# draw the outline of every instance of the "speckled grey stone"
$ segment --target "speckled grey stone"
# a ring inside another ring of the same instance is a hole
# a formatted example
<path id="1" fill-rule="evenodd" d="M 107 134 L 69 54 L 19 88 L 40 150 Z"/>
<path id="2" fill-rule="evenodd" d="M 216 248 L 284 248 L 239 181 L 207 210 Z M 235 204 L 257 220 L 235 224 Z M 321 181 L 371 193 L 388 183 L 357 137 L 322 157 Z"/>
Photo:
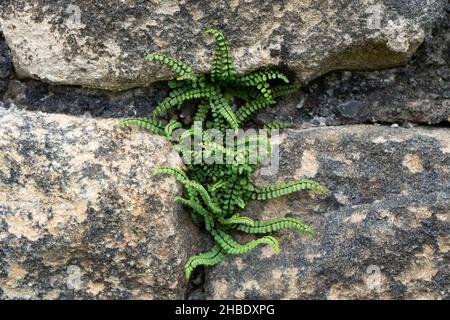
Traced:
<path id="1" fill-rule="evenodd" d="M 5 42 L 4 43 L 4 38 L 0 31 L 0 103 L 2 99 L 4 94 L 7 89 L 13 72 L 12 71 L 12 67 L 10 54 Z"/>
<path id="2" fill-rule="evenodd" d="M 363 69 L 370 70 L 391 67 L 404 64 L 416 50 L 438 17 L 443 14 L 447 0 L 392 1 L 388 0 L 318 1 L 238 1 L 217 2 L 205 1 L 118 1 L 105 1 L 38 0 L 32 2 L 25 0 L 3 0 L 0 5 L 0 19 L 1 27 L 11 51 L 16 72 L 19 77 L 40 79 L 56 84 L 69 84 L 111 90 L 122 90 L 145 85 L 152 82 L 174 77 L 168 69 L 157 64 L 144 63 L 143 58 L 148 51 L 159 51 L 185 60 L 203 72 L 209 70 L 213 38 L 204 33 L 205 28 L 212 27 L 222 30 L 231 40 L 238 72 L 244 72 L 267 66 L 279 66 L 292 70 L 300 81 L 306 82 L 332 70 L 349 69 Z"/>
<path id="3" fill-rule="evenodd" d="M 196 231 L 189 218 L 173 200 L 182 190 L 173 178 L 151 175 L 152 169 L 159 165 L 179 165 L 181 160 L 164 138 L 139 131 L 114 128 L 115 120 L 99 120 L 0 108 L 0 299 L 184 299 L 187 284 L 182 269 L 186 259 L 197 250 Z"/>
<path id="4" fill-rule="evenodd" d="M 330 189 L 330 195 L 324 198 L 311 193 L 299 193 L 266 202 L 253 202 L 246 208 L 246 214 L 256 218 L 267 218 L 282 215 L 292 215 L 302 218 L 315 229 L 316 234 L 310 238 L 292 231 L 280 231 L 275 234 L 281 238 L 281 252 L 278 256 L 269 248 L 259 248 L 246 255 L 227 257 L 224 263 L 207 270 L 205 287 L 207 298 L 216 299 L 450 299 L 450 130 L 419 127 L 411 129 L 361 125 L 351 126 L 317 128 L 299 131 L 289 130 L 282 133 L 280 171 L 273 177 L 258 176 L 258 184 L 286 181 L 302 177 L 311 178 L 324 184 Z M 239 236 L 242 241 L 248 236 Z"/>
<path id="5" fill-rule="evenodd" d="M 332 72 L 312 82 L 298 93 L 280 100 L 277 108 L 269 109 L 257 117 L 261 120 L 268 121 L 275 118 L 293 123 L 295 127 L 304 128 L 320 124 L 333 125 L 367 123 L 398 123 L 402 124 L 413 123 L 420 123 L 430 125 L 440 124 L 447 125 L 450 120 L 450 3 L 446 14 L 436 22 L 435 26 L 418 50 L 410 62 L 405 66 L 387 70 L 370 72 L 356 71 L 340 71 Z M 303 107 L 298 108 L 299 104 Z"/>

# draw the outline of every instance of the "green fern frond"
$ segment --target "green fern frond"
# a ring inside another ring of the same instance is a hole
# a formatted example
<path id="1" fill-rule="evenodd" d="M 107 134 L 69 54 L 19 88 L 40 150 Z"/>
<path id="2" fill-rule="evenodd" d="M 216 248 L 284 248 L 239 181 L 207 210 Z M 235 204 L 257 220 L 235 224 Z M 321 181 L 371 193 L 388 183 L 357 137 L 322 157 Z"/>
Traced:
<path id="1" fill-rule="evenodd" d="M 220 114 L 227 121 L 231 128 L 235 129 L 239 129 L 239 124 L 236 115 L 231 108 L 228 102 L 225 98 L 221 98 L 216 100 L 211 104 L 211 108 L 213 109 L 215 114 Z"/>
<path id="2" fill-rule="evenodd" d="M 215 192 L 223 187 L 229 183 L 225 180 L 221 179 L 222 180 L 217 181 L 213 184 L 208 187 L 208 188 L 211 192 Z"/>
<path id="3" fill-rule="evenodd" d="M 217 230 L 213 229 L 211 233 L 217 243 L 224 249 L 226 253 L 231 254 L 243 254 L 248 252 L 252 250 L 261 244 L 270 245 L 275 252 L 279 254 L 280 248 L 279 243 L 274 237 L 270 236 L 265 236 L 248 242 L 244 244 L 241 244 L 235 241 L 232 237 L 221 230 Z"/>
<path id="4" fill-rule="evenodd" d="M 267 82 L 262 82 L 264 83 L 260 83 L 257 85 L 257 89 L 260 90 L 260 91 L 263 96 L 267 101 L 272 102 L 273 100 L 272 92 L 270 86 L 271 85 Z"/>
<path id="5" fill-rule="evenodd" d="M 294 84 L 290 85 L 285 85 L 274 87 L 272 87 L 272 96 L 273 98 L 277 98 L 281 96 L 290 95 L 298 91 L 300 87 L 298 85 Z"/>
<path id="6" fill-rule="evenodd" d="M 265 125 L 264 124 L 264 129 L 268 130 L 283 129 L 291 128 L 292 126 L 293 125 L 287 122 L 276 120 L 275 120 L 271 122 Z"/>
<path id="7" fill-rule="evenodd" d="M 186 184 L 190 182 L 189 178 L 188 177 L 185 172 L 179 169 L 180 168 L 165 166 L 159 166 L 154 169 L 152 173 L 154 175 L 161 174 L 165 174 L 170 175 L 176 178 L 176 180 L 184 184 Z"/>
<path id="8" fill-rule="evenodd" d="M 204 202 L 214 213 L 219 214 L 223 211 L 212 201 L 211 197 L 208 192 L 202 185 L 197 182 L 193 181 L 189 181 L 189 186 L 199 193 Z"/>
<path id="9" fill-rule="evenodd" d="M 193 119 L 193 121 L 198 121 L 203 122 L 206 120 L 208 113 L 210 109 L 210 105 L 208 104 L 203 104 L 199 106 L 197 111 Z"/>
<path id="10" fill-rule="evenodd" d="M 326 188 L 321 185 L 321 184 L 314 181 L 310 180 L 301 179 L 296 181 L 269 186 L 261 188 L 257 188 L 251 193 L 251 198 L 255 200 L 267 200 L 285 195 L 302 190 L 312 190 L 321 192 L 322 194 L 326 194 L 327 192 Z"/>
<path id="11" fill-rule="evenodd" d="M 259 91 L 256 87 L 238 86 L 229 86 L 231 87 L 227 88 L 227 92 L 234 98 L 238 98 L 244 100 L 245 102 L 249 102 L 253 100 L 260 94 L 260 89 Z"/>
<path id="12" fill-rule="evenodd" d="M 225 225 L 232 225 L 237 224 L 247 226 L 255 226 L 255 221 L 247 217 L 242 216 L 238 215 L 235 215 L 231 217 L 226 219 L 224 219 L 220 222 Z"/>
<path id="13" fill-rule="evenodd" d="M 182 80 L 186 79 L 195 81 L 197 77 L 196 73 L 193 71 L 192 67 L 185 63 L 181 61 L 164 55 L 159 53 L 149 53 L 145 58 L 146 61 L 156 61 L 164 64 L 168 66 L 179 76 L 176 80 Z"/>
<path id="14" fill-rule="evenodd" d="M 244 187 L 241 185 L 238 177 L 230 177 L 229 182 L 227 188 L 221 190 L 220 196 L 222 204 L 222 208 L 224 216 L 231 216 L 235 212 L 238 205 L 236 199 L 241 193 Z"/>
<path id="15" fill-rule="evenodd" d="M 212 215 L 209 211 L 205 209 L 193 199 L 187 199 L 177 196 L 176 198 L 175 196 L 175 201 L 181 202 L 183 204 L 191 208 L 203 217 L 205 221 L 205 227 L 207 231 L 210 231 L 214 226 L 214 220 Z"/>
<path id="16" fill-rule="evenodd" d="M 314 233 L 313 229 L 301 220 L 296 218 L 286 217 L 281 217 L 263 221 L 254 221 L 253 225 L 249 225 L 241 224 L 237 226 L 237 230 L 243 231 L 243 232 L 255 234 L 258 233 L 263 234 L 277 231 L 283 229 L 294 229 L 309 235 L 313 235 Z"/>
<path id="17" fill-rule="evenodd" d="M 193 129 L 189 129 L 185 131 L 178 137 L 178 140 L 180 143 L 186 139 L 194 135 L 194 131 Z M 176 147 L 181 146 L 184 148 L 185 147 L 180 144 L 176 145 Z"/>
<path id="18" fill-rule="evenodd" d="M 201 164 L 197 165 L 192 165 L 188 166 L 188 170 L 192 176 L 192 179 L 197 181 L 201 181 L 208 180 L 209 177 L 216 177 L 223 176 L 223 174 L 220 174 L 220 169 L 219 169 L 214 165 L 210 165 Z"/>
<path id="19" fill-rule="evenodd" d="M 259 70 L 238 76 L 234 67 L 229 42 L 221 32 L 213 29 L 207 29 L 215 37 L 216 45 L 210 74 L 200 74 L 194 71 L 192 67 L 183 62 L 158 53 L 147 54 L 146 60 L 159 62 L 168 66 L 177 74 L 177 79 L 168 82 L 171 91 L 168 96 L 159 103 L 154 110 L 151 118 L 124 119 L 117 125 L 121 127 L 134 125 L 164 136 L 172 142 L 174 150 L 178 152 L 187 165 L 183 168 L 164 166 L 154 169 L 152 174 L 164 174 L 171 175 L 184 186 L 182 196 L 178 196 L 174 199 L 190 209 L 192 221 L 202 227 L 213 236 L 216 244 L 210 251 L 191 257 L 184 267 L 185 277 L 190 277 L 194 269 L 200 265 L 211 266 L 221 262 L 226 254 L 240 254 L 248 252 L 260 245 L 269 245 L 278 253 L 280 244 L 274 237 L 266 236 L 241 244 L 234 240 L 229 232 L 241 231 L 252 234 L 261 234 L 273 232 L 283 229 L 293 229 L 308 234 L 312 234 L 312 229 L 298 218 L 283 217 L 262 221 L 255 221 L 240 214 L 251 199 L 265 200 L 302 190 L 313 190 L 325 193 L 326 189 L 318 183 L 308 180 L 302 180 L 259 188 L 253 184 L 253 176 L 258 164 L 272 152 L 270 141 L 274 130 L 289 127 L 285 122 L 275 121 L 263 126 L 270 131 L 255 135 L 245 132 L 241 136 L 240 126 L 249 120 L 252 116 L 275 103 L 277 98 L 297 91 L 299 87 L 289 83 L 288 79 L 282 72 L 275 70 Z M 198 109 L 193 114 L 189 112 L 187 117 L 177 117 L 177 112 L 187 100 Z M 176 115 L 173 120 L 168 121 L 164 114 L 173 108 Z M 231 146 L 227 135 L 230 128 L 234 134 Z M 222 159 L 226 162 L 209 163 L 208 159 Z M 186 130 L 178 135 L 177 129 Z"/>
<path id="20" fill-rule="evenodd" d="M 185 81 L 171 80 L 169 81 L 168 82 L 168 86 L 172 89 L 174 89 L 186 86 L 186 82 Z"/>
<path id="21" fill-rule="evenodd" d="M 276 102 L 272 101 L 269 101 L 265 98 L 261 96 L 250 102 L 248 102 L 243 106 L 238 109 L 236 113 L 236 116 L 239 122 L 240 123 L 244 123 L 247 121 L 256 113 L 263 110 L 268 107 L 274 104 Z"/>
<path id="22" fill-rule="evenodd" d="M 214 29 L 207 29 L 207 32 L 212 34 L 216 40 L 216 47 L 212 64 L 211 76 L 213 81 L 218 80 L 227 81 L 231 81 L 235 80 L 236 76 L 236 71 L 233 64 L 233 60 L 230 46 L 227 39 L 225 37 L 222 32 Z"/>
<path id="23" fill-rule="evenodd" d="M 160 167 L 155 168 L 152 173 L 153 175 L 162 174 L 166 174 L 172 176 L 185 187 L 186 191 L 187 194 L 189 199 L 193 199 L 196 195 L 198 192 L 197 188 L 194 187 L 195 182 L 190 180 L 184 171 L 181 170 L 175 167 L 162 166 L 158 166 Z"/>
<path id="24" fill-rule="evenodd" d="M 165 134 L 168 139 L 172 139 L 172 135 L 174 130 L 182 128 L 182 124 L 179 122 L 173 119 L 165 126 L 164 130 Z"/>
<path id="25" fill-rule="evenodd" d="M 212 266 L 216 265 L 222 261 L 225 255 L 225 250 L 217 243 L 211 250 L 189 258 L 184 267 L 185 278 L 189 279 L 194 269 L 201 265 L 206 266 Z"/>
<path id="26" fill-rule="evenodd" d="M 161 121 L 155 119 L 147 118 L 127 118 L 129 119 L 124 119 L 120 121 L 117 125 L 118 128 L 121 128 L 129 126 L 136 126 L 144 129 L 153 133 L 159 134 L 160 135 L 164 135 L 164 126 Z"/>
<path id="27" fill-rule="evenodd" d="M 188 87 L 184 86 L 176 89 L 166 98 L 157 106 L 153 112 L 153 117 L 155 118 L 162 113 L 178 105 L 181 105 L 183 102 L 194 99 L 201 99 L 206 98 L 208 99 L 216 95 L 215 88 L 212 86 L 200 87 L 196 88 Z"/>
<path id="28" fill-rule="evenodd" d="M 247 86 L 256 86 L 259 84 L 267 82 L 267 81 L 279 79 L 286 83 L 290 83 L 289 82 L 288 78 L 281 72 L 277 70 L 258 70 L 245 75 L 240 76 L 236 78 L 236 82 L 242 85 Z"/>

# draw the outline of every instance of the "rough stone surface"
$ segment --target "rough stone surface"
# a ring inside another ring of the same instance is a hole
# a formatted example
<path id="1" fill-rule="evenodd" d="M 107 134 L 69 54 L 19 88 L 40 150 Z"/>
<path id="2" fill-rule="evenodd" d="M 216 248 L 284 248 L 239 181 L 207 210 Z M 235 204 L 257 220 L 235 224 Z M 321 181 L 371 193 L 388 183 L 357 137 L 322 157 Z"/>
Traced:
<path id="1" fill-rule="evenodd" d="M 412 123 L 437 124 L 450 122 L 450 3 L 446 15 L 438 22 L 432 32 L 418 50 L 412 61 L 405 66 L 389 70 L 372 72 L 353 72 L 347 71 L 333 72 L 311 83 L 299 93 L 281 100 L 277 108 L 271 109 L 259 116 L 260 123 L 274 118 L 292 122 L 297 127 L 362 123 L 394 123 L 405 124 Z"/>
<path id="2" fill-rule="evenodd" d="M 189 299 L 218 298 L 450 298 L 450 197 L 449 193 L 450 53 L 450 4 L 444 0 L 275 1 L 231 1 L 221 4 L 204 1 L 137 1 L 1 0 L 0 5 L 0 299 L 183 298 L 187 292 Z M 247 211 L 257 217 L 297 214 L 313 225 L 317 232 L 313 239 L 288 231 L 281 232 L 283 251 L 278 257 L 265 248 L 241 257 L 228 257 L 224 265 L 197 271 L 188 285 L 182 278 L 181 267 L 188 255 L 206 249 L 208 241 L 199 242 L 185 211 L 172 204 L 173 197 L 179 190 L 171 179 L 150 178 L 149 171 L 160 162 L 174 161 L 164 140 L 147 134 L 111 129 L 114 121 L 90 119 L 96 117 L 146 116 L 167 93 L 165 84 L 147 84 L 173 76 L 167 69 L 141 61 L 146 52 L 155 50 L 184 59 L 204 71 L 209 70 L 213 40 L 202 31 L 210 25 L 223 31 L 230 37 L 239 72 L 275 65 L 308 84 L 301 92 L 281 100 L 277 106 L 259 115 L 254 123 L 260 125 L 275 118 L 292 122 L 296 128 L 365 123 L 397 123 L 405 127 L 418 123 L 437 125 L 442 129 L 416 127 L 411 129 L 366 126 L 312 129 L 300 132 L 288 131 L 282 144 L 282 161 L 279 175 L 259 182 L 289 181 L 292 177 L 309 176 L 326 184 L 333 193 L 325 199 L 312 195 L 295 195 L 265 203 L 252 203 Z M 365 71 L 405 64 L 425 37 L 424 42 L 407 66 L 381 71 Z M 15 107 L 28 110 L 75 115 L 81 118 L 16 111 Z M 382 287 L 371 289 L 378 277 L 369 271 L 380 267 Z M 369 28 L 368 23 L 376 23 L 379 16 L 380 28 Z"/>
<path id="3" fill-rule="evenodd" d="M 7 89 L 8 88 L 10 79 L 12 75 L 12 67 L 11 60 L 9 52 L 9 50 L 5 44 L 3 35 L 2 35 L 0 31 L 0 101 L 1 101 L 4 93 Z"/>
<path id="4" fill-rule="evenodd" d="M 40 81 L 25 81 L 13 79 L 4 95 L 4 107 L 8 108 L 12 106 L 31 111 L 39 111 L 51 113 L 59 113 L 78 116 L 88 116 L 109 118 L 138 117 L 148 116 L 156 106 L 168 93 L 168 86 L 161 83 L 153 85 L 149 87 L 134 89 L 115 94 L 108 91 L 81 88 L 74 86 L 53 86 Z"/>
<path id="5" fill-rule="evenodd" d="M 282 251 L 277 256 L 268 248 L 259 248 L 244 256 L 229 256 L 223 264 L 207 270 L 205 287 L 207 298 L 218 299 L 345 299 L 417 299 L 450 299 L 450 130 L 419 127 L 411 129 L 362 125 L 319 128 L 298 131 L 290 130 L 283 133 L 280 148 L 281 152 L 280 169 L 277 175 L 270 177 L 258 176 L 258 184 L 280 182 L 303 177 L 312 178 L 325 184 L 332 193 L 325 199 L 313 194 L 294 194 L 271 201 L 251 203 L 246 211 L 249 216 L 265 218 L 288 214 L 301 217 L 317 231 L 313 237 L 302 236 L 292 231 L 280 231 Z"/>
<path id="6" fill-rule="evenodd" d="M 314 1 L 287 0 L 279 2 L 253 0 L 218 3 L 209 1 L 94 1 L 86 0 L 74 2 L 69 0 L 39 0 L 31 2 L 24 0 L 3 0 L 0 5 L 0 24 L 11 51 L 17 75 L 21 77 L 39 79 L 56 84 L 67 84 L 112 90 L 123 90 L 174 77 L 167 69 L 158 65 L 144 63 L 143 56 L 149 51 L 160 51 L 183 59 L 197 67 L 201 71 L 208 71 L 211 57 L 212 39 L 203 32 L 208 26 L 220 29 L 231 39 L 239 73 L 267 66 L 282 66 L 295 72 L 301 82 L 308 81 L 332 70 L 349 69 L 378 69 L 404 64 L 420 45 L 435 20 L 443 13 L 447 0 L 425 0 L 403 1 L 394 0 Z"/>
<path id="7" fill-rule="evenodd" d="M 114 120 L 96 120 L 0 108 L 0 298 L 47 299 L 165 299 L 184 298 L 186 283 L 182 271 L 183 263 L 196 247 L 195 229 L 180 208 L 172 200 L 181 190 L 172 178 L 151 176 L 151 169 L 160 164 L 178 165 L 180 161 L 176 153 L 172 153 L 170 144 L 161 137 L 135 131 L 114 129 Z"/>
<path id="8" fill-rule="evenodd" d="M 314 81 L 299 93 L 282 99 L 276 107 L 257 115 L 256 124 L 260 125 L 274 119 L 289 121 L 299 128 L 305 128 L 313 126 L 379 122 L 380 123 L 397 123 L 407 126 L 411 123 L 440 124 L 449 123 L 450 108 L 450 6 L 448 4 L 446 16 L 437 21 L 432 33 L 428 35 L 411 62 L 405 66 L 383 71 L 367 72 L 354 72 L 346 71 L 332 72 Z M 1 80 L 4 88 L 8 87 L 3 100 L 6 107 L 13 105 L 24 109 L 78 115 L 89 114 L 96 117 L 114 117 L 147 116 L 156 105 L 167 93 L 167 86 L 163 84 L 154 84 L 149 87 L 134 89 L 119 93 L 90 89 L 85 89 L 74 86 L 54 86 L 41 81 L 23 81 L 16 79 L 10 81 L 8 76 Z M 0 38 L 0 47 L 5 58 L 1 68 L 4 75 L 10 74 L 11 65 L 7 48 Z"/>

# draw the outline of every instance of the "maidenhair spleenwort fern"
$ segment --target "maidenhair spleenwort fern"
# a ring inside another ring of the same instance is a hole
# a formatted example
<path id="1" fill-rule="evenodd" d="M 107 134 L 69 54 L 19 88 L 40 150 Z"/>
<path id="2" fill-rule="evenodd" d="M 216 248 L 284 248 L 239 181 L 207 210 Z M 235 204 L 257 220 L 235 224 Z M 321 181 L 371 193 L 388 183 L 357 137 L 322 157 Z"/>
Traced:
<path id="1" fill-rule="evenodd" d="M 268 245 L 279 253 L 279 243 L 274 237 L 266 235 L 242 244 L 232 238 L 233 230 L 253 234 L 265 234 L 284 229 L 293 229 L 309 235 L 313 234 L 313 230 L 299 219 L 291 217 L 283 217 L 262 221 L 256 221 L 240 214 L 250 200 L 267 200 L 303 190 L 310 190 L 326 193 L 326 189 L 318 183 L 310 180 L 299 180 L 287 183 L 263 187 L 253 185 L 252 175 L 261 161 L 258 156 L 255 163 L 250 161 L 251 150 L 239 149 L 239 145 L 249 146 L 252 138 L 237 139 L 237 146 L 224 146 L 224 142 L 201 137 L 201 144 L 185 146 L 184 142 L 196 136 L 195 125 L 199 120 L 205 129 L 216 129 L 225 136 L 225 131 L 239 129 L 256 113 L 275 104 L 275 99 L 281 96 L 290 94 L 299 89 L 296 85 L 289 84 L 289 80 L 282 72 L 275 70 L 259 70 L 243 75 L 238 75 L 234 67 L 229 42 L 221 32 L 213 29 L 206 30 L 216 38 L 216 46 L 210 74 L 201 74 L 185 63 L 158 53 L 151 53 L 146 56 L 146 60 L 165 64 L 177 74 L 176 80 L 169 81 L 169 85 L 173 90 L 154 110 L 150 117 L 125 119 L 118 123 L 120 127 L 137 126 L 168 138 L 174 143 L 174 147 L 184 159 L 194 160 L 200 157 L 198 146 L 213 155 L 226 157 L 228 161 L 221 163 L 189 162 L 184 169 L 168 167 L 159 167 L 154 170 L 154 174 L 164 174 L 174 176 L 185 188 L 184 196 L 174 199 L 191 209 L 193 221 L 200 225 L 213 237 L 215 244 L 211 250 L 192 257 L 186 263 L 184 269 L 185 275 L 189 278 L 194 269 L 199 266 L 212 266 L 221 262 L 226 254 L 242 254 L 250 251 L 260 245 Z M 162 120 L 162 116 L 168 111 L 174 108 L 180 108 L 187 100 L 194 101 L 197 105 L 197 111 L 190 121 L 182 123 L 174 119 L 167 122 Z M 275 121 L 264 126 L 267 131 L 290 127 L 285 122 Z M 257 137 L 258 143 L 270 148 L 268 141 Z M 174 133 L 179 129 L 186 129 L 182 134 L 174 138 Z"/>

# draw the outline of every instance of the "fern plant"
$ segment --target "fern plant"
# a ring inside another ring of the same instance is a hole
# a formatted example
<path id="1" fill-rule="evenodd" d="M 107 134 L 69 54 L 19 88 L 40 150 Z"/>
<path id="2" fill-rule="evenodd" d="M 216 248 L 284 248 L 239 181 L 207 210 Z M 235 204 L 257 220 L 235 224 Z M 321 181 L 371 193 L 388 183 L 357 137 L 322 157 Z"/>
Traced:
<path id="1" fill-rule="evenodd" d="M 157 167 L 153 173 L 171 175 L 184 186 L 184 195 L 175 199 L 191 210 L 192 219 L 213 237 L 215 244 L 211 250 L 191 257 L 184 266 L 184 273 L 188 279 L 197 266 L 211 266 L 220 263 L 226 254 L 242 254 L 250 251 L 260 245 L 268 245 L 279 253 L 279 243 L 273 236 L 263 235 L 283 229 L 293 229 L 309 235 L 314 231 L 299 218 L 283 217 L 262 221 L 256 221 L 240 214 L 250 200 L 267 200 L 303 190 L 313 190 L 326 194 L 326 189 L 319 183 L 308 180 L 303 180 L 263 187 L 256 186 L 253 182 L 252 175 L 262 160 L 259 156 L 254 163 L 250 161 L 251 151 L 239 149 L 238 145 L 250 146 L 250 139 L 244 137 L 233 146 L 224 146 L 224 141 L 214 141 L 206 136 L 201 137 L 200 147 L 190 144 L 186 147 L 184 142 L 195 134 L 195 125 L 199 120 L 204 128 L 218 130 L 225 136 L 228 129 L 236 130 L 244 126 L 254 114 L 275 104 L 278 97 L 290 94 L 298 90 L 297 86 L 289 83 L 288 79 L 282 72 L 275 70 L 259 70 L 243 75 L 238 75 L 234 66 L 229 43 L 222 32 L 212 29 L 206 31 L 215 37 L 216 43 L 211 72 L 207 74 L 198 73 L 186 63 L 159 53 L 151 53 L 146 56 L 146 61 L 155 61 L 170 67 L 177 76 L 175 80 L 169 82 L 169 86 L 173 89 L 167 97 L 161 101 L 148 118 L 131 118 L 122 120 L 118 126 L 137 126 L 170 139 L 182 157 L 190 160 L 184 169 L 172 167 Z M 189 122 L 182 123 L 176 119 L 165 121 L 163 115 L 173 108 L 181 108 L 185 101 L 194 101 L 197 106 L 196 112 Z M 208 163 L 191 161 L 200 157 L 205 150 L 217 156 L 226 156 L 228 160 L 224 163 Z M 232 238 L 234 230 L 263 236 L 242 244 Z M 289 126 L 285 123 L 276 121 L 265 126 L 269 131 Z M 258 143 L 270 149 L 269 140 L 257 137 Z M 172 133 L 181 128 L 186 130 L 175 139 Z"/>

